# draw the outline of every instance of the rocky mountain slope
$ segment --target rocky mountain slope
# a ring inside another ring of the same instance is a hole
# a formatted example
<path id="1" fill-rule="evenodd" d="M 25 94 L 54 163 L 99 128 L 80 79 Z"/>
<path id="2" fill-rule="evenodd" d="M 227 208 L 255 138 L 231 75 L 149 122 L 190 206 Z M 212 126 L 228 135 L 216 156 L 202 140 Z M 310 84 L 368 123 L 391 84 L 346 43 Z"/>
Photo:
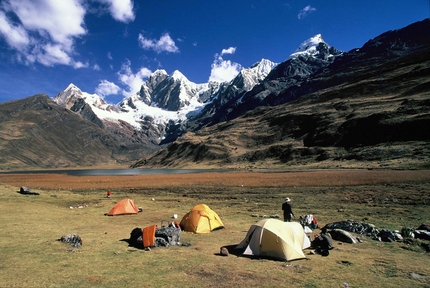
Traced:
<path id="1" fill-rule="evenodd" d="M 314 70 L 302 70 L 296 59 L 290 59 L 276 67 L 261 84 L 256 86 L 242 97 L 250 100 L 231 102 L 226 118 L 227 122 L 216 124 L 216 116 L 208 117 L 206 128 L 187 133 L 172 144 L 151 156 L 134 163 L 132 167 L 207 167 L 258 168 L 301 167 L 365 167 L 369 168 L 392 167 L 414 168 L 429 167 L 430 145 L 430 51 L 430 35 L 423 31 L 429 31 L 430 23 L 428 19 L 399 30 L 387 32 L 366 43 L 363 47 L 340 55 L 329 64 Z M 295 74 L 291 77 L 290 71 L 301 71 Z"/>
<path id="2" fill-rule="evenodd" d="M 106 103 L 100 96 L 83 92 L 72 84 L 53 99 L 40 95 L 0 104 L 0 170 L 34 167 L 76 167 L 92 165 L 130 165 L 134 167 L 235 167 L 248 168 L 321 167 L 427 167 L 429 157 L 429 126 L 430 49 L 430 20 L 426 19 L 399 30 L 389 31 L 365 43 L 363 47 L 346 52 L 339 51 L 323 41 L 320 34 L 303 42 L 296 51 L 280 64 L 263 59 L 251 67 L 244 69 L 231 82 L 194 84 L 178 71 L 168 75 L 164 70 L 157 70 L 143 83 L 139 92 L 115 105 Z"/>

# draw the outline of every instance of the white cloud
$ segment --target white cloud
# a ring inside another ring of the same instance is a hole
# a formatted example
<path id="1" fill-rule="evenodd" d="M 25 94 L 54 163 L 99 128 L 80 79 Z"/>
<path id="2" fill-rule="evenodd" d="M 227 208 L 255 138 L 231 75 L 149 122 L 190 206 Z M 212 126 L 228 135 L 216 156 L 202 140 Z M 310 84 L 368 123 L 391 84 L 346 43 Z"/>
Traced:
<path id="1" fill-rule="evenodd" d="M 98 64 L 94 64 L 93 66 L 93 70 L 98 71 L 102 70 L 101 69 L 99 65 Z"/>
<path id="2" fill-rule="evenodd" d="M 84 27 L 84 16 L 86 11 L 78 1 L 70 0 L 64 0 L 60 1 L 54 0 L 38 0 L 34 1 L 24 0 L 9 0 L 11 10 L 17 15 L 25 29 L 33 32 L 37 32 L 42 37 L 62 45 L 65 51 L 71 51 L 73 44 L 73 38 L 86 34 L 86 31 Z"/>
<path id="3" fill-rule="evenodd" d="M 15 25 L 8 21 L 5 14 L 0 10 L 0 33 L 4 36 L 6 41 L 11 47 L 23 52 L 30 43 L 30 39 L 25 29 L 21 26 Z"/>
<path id="4" fill-rule="evenodd" d="M 317 8 L 314 8 L 309 5 L 307 6 L 300 11 L 298 15 L 298 19 L 301 19 L 305 17 L 311 13 L 317 10 L 315 9 Z"/>
<path id="5" fill-rule="evenodd" d="M 227 49 L 223 49 L 221 53 L 221 55 L 230 54 L 234 54 L 236 50 L 236 47 L 230 47 Z"/>
<path id="6" fill-rule="evenodd" d="M 89 66 L 89 64 L 88 63 L 84 63 L 79 61 L 73 61 L 73 66 L 75 69 L 84 68 L 88 68 Z"/>
<path id="7" fill-rule="evenodd" d="M 110 51 L 109 53 L 108 51 L 107 57 L 109 60 L 113 60 L 113 58 Z"/>
<path id="8" fill-rule="evenodd" d="M 109 81 L 105 80 L 101 80 L 99 84 L 95 90 L 95 93 L 104 97 L 105 96 L 110 95 L 114 95 L 118 94 L 121 90 L 121 88 L 115 84 Z"/>
<path id="9" fill-rule="evenodd" d="M 108 5 L 108 8 L 111 15 L 115 20 L 126 23 L 129 22 L 134 21 L 135 17 L 135 15 L 133 9 L 134 4 L 132 0 L 99 0 L 99 2 L 103 3 Z"/>
<path id="10" fill-rule="evenodd" d="M 47 44 L 42 46 L 38 50 L 34 49 L 33 52 L 34 59 L 35 60 L 46 66 L 51 66 L 55 64 L 59 64 L 70 65 L 72 64 L 72 59 L 63 49 L 62 45 L 56 44 Z M 33 58 L 27 57 L 29 59 L 33 59 Z M 35 61 L 30 61 L 33 62 Z"/>
<path id="11" fill-rule="evenodd" d="M 146 38 L 141 34 L 139 32 L 138 41 L 139 43 L 142 48 L 148 50 L 152 49 L 153 50 L 158 53 L 165 52 L 174 53 L 178 53 L 179 49 L 176 45 L 174 41 L 170 36 L 168 33 L 163 34 L 160 38 L 159 40 Z"/>
<path id="12" fill-rule="evenodd" d="M 232 80 L 241 71 L 242 67 L 240 64 L 232 62 L 229 60 L 224 60 L 221 55 L 230 54 L 234 54 L 236 50 L 235 46 L 230 48 L 222 50 L 221 54 L 216 54 L 215 59 L 211 66 L 211 73 L 209 79 L 209 81 L 223 82 L 227 82 Z"/>
<path id="13" fill-rule="evenodd" d="M 3 37 L 10 48 L 16 51 L 17 59 L 27 64 L 31 64 L 37 62 L 43 65 L 50 66 L 58 64 L 67 65 L 77 68 L 89 67 L 88 63 L 78 61 L 74 58 L 78 55 L 75 50 L 76 40 L 88 34 L 85 25 L 85 13 L 92 11 L 88 0 L 2 0 L 0 3 L 0 37 Z M 133 0 L 92 0 L 100 3 L 105 4 L 111 15 L 116 21 L 127 22 L 134 20 L 135 16 L 133 10 Z"/>
<path id="14" fill-rule="evenodd" d="M 141 86 L 148 76 L 149 77 L 152 73 L 152 71 L 147 68 L 143 67 L 136 73 L 133 73 L 131 69 L 131 63 L 128 59 L 122 66 L 120 71 L 118 73 L 119 80 L 128 87 L 128 91 L 123 91 L 123 95 L 125 96 L 129 96 L 139 91 L 141 87 Z"/>
<path id="15" fill-rule="evenodd" d="M 37 62 L 47 66 L 51 66 L 57 64 L 69 65 L 79 69 L 88 65 L 81 62 L 73 60 L 71 56 L 74 54 L 74 44 L 75 38 L 85 35 L 87 32 L 84 26 L 84 16 L 86 12 L 80 2 L 75 0 L 64 0 L 60 1 L 54 0 L 9 0 L 0 7 L 5 11 L 0 11 L 0 36 L 4 37 L 9 46 L 18 51 L 18 58 L 27 64 Z M 14 21 L 15 16 L 20 21 Z"/>

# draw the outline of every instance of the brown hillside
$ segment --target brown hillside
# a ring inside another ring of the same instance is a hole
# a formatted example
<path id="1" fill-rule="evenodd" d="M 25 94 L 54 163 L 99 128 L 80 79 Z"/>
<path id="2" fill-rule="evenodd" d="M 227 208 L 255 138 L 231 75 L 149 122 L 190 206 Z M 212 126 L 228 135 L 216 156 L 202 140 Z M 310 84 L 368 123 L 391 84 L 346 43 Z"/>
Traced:
<path id="1" fill-rule="evenodd" d="M 20 100 L 7 102 L 0 104 L 0 170 L 21 169 L 35 166 L 45 168 L 73 167 L 79 162 L 82 166 L 115 164 L 112 155 L 119 148 L 113 137 L 93 123 L 84 120 L 79 116 L 69 110 L 60 107 L 46 95 L 37 95 Z"/>

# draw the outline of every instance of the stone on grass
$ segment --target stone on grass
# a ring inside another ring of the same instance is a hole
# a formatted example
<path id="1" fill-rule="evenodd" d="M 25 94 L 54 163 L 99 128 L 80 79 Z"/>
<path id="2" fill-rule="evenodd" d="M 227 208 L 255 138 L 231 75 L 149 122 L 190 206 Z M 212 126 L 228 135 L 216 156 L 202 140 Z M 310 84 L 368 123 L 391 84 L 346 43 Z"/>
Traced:
<path id="1" fill-rule="evenodd" d="M 220 255 L 223 256 L 228 256 L 229 254 L 228 250 L 227 248 L 223 246 L 223 247 L 220 248 Z"/>
<path id="2" fill-rule="evenodd" d="M 348 232 L 344 230 L 340 229 L 333 229 L 329 231 L 329 232 L 333 239 L 334 240 L 335 240 L 348 243 L 353 244 L 357 243 L 356 239 Z"/>
<path id="3" fill-rule="evenodd" d="M 82 240 L 80 236 L 76 234 L 68 234 L 63 236 L 58 240 L 64 243 L 68 244 L 74 247 L 81 247 L 82 245 Z"/>
<path id="4" fill-rule="evenodd" d="M 20 192 L 20 194 L 31 195 L 40 195 L 40 193 L 33 191 L 29 188 L 24 186 L 23 186 L 21 187 L 20 188 L 19 194 Z"/>

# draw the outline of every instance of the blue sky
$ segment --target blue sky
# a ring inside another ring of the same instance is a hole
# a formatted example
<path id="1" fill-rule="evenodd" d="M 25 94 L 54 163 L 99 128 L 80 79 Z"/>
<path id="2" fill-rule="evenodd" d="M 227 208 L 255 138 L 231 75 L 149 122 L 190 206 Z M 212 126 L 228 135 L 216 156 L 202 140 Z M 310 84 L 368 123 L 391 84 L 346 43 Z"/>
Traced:
<path id="1" fill-rule="evenodd" d="M 305 40 L 320 33 L 329 45 L 344 51 L 360 47 L 367 41 L 386 31 L 400 28 L 429 17 L 429 0 L 404 0 L 352 1 L 238 0 L 231 1 L 217 0 L 133 0 L 0 0 L 0 102 L 28 97 L 42 92 L 52 97 L 73 83 L 86 92 L 100 94 L 108 103 L 115 103 L 135 92 L 151 73 L 158 69 L 164 69 L 170 74 L 179 69 L 191 82 L 205 83 L 211 80 L 229 80 L 243 67 L 247 68 L 263 58 L 279 63 L 285 60 Z"/>

